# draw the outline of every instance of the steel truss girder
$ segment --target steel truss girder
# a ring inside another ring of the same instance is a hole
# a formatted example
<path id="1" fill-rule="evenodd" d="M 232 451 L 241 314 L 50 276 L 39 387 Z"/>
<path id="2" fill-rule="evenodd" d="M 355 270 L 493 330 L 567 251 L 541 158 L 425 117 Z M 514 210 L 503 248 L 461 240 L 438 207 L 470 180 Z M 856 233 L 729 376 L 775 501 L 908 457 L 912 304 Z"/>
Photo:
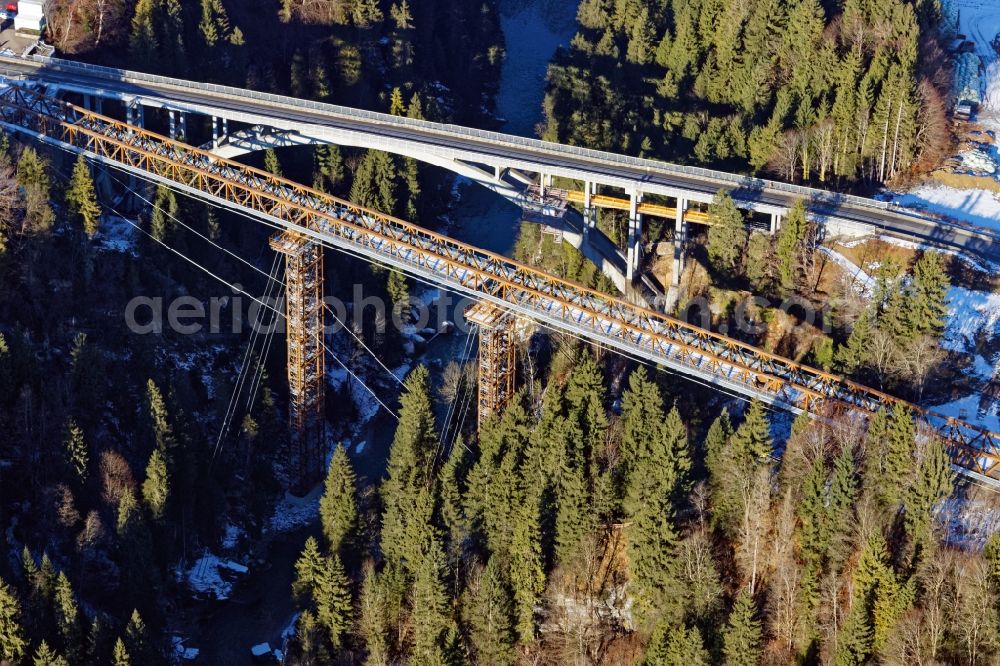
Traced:
<path id="1" fill-rule="evenodd" d="M 0 94 L 0 119 L 11 131 L 23 131 L 158 180 L 170 182 L 231 207 L 237 207 L 349 252 L 389 263 L 421 277 L 429 277 L 445 287 L 473 295 L 558 328 L 613 347 L 634 356 L 704 378 L 713 383 L 797 411 L 817 412 L 824 403 L 870 414 L 885 406 L 899 405 L 909 409 L 943 438 L 956 464 L 987 479 L 1000 480 L 1000 435 L 950 417 L 937 414 L 857 383 L 794 362 L 715 333 L 543 273 L 532 268 L 295 183 L 126 124 L 48 97 L 13 83 Z"/>

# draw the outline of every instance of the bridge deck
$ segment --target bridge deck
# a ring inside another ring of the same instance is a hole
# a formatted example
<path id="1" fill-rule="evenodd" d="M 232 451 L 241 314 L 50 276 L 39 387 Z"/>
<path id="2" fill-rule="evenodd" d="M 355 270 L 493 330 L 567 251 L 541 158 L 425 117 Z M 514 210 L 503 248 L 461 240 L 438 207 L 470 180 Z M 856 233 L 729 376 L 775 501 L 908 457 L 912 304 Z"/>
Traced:
<path id="1" fill-rule="evenodd" d="M 821 414 L 832 408 L 868 415 L 881 408 L 898 406 L 910 409 L 945 440 L 955 464 L 987 480 L 1000 481 L 1000 436 L 952 418 L 942 416 L 843 378 L 805 366 L 734 340 L 554 277 L 527 266 L 272 175 L 54 99 L 13 84 L 0 94 L 0 123 L 10 131 L 23 133 L 159 182 L 170 184 L 218 205 L 240 209 L 268 223 L 297 231 L 325 244 L 392 265 L 451 290 L 468 294 L 539 322 L 728 389 L 793 410 Z"/>

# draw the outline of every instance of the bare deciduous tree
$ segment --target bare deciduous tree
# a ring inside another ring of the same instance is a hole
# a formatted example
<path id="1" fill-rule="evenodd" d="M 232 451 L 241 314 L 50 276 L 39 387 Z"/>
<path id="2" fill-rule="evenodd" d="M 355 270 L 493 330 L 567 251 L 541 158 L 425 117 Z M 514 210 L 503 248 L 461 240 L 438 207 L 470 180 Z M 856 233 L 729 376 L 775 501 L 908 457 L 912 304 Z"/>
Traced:
<path id="1" fill-rule="evenodd" d="M 751 595 L 756 593 L 764 562 L 765 543 L 768 529 L 771 485 L 771 469 L 767 465 L 743 477 L 741 490 L 741 515 L 736 552 L 736 558 L 742 576 Z"/>

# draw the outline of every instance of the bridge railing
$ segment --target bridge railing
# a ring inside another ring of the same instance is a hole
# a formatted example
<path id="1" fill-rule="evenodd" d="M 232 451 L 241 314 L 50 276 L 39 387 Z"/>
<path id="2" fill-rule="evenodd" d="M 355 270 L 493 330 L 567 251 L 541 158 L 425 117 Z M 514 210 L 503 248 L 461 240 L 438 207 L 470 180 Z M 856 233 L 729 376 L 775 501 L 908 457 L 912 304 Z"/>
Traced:
<path id="1" fill-rule="evenodd" d="M 48 69 L 70 73 L 84 73 L 126 82 L 143 82 L 260 101 L 275 105 L 283 105 L 351 118 L 441 133 L 485 142 L 494 145 L 512 145 L 639 169 L 652 173 L 692 176 L 746 189 L 778 191 L 804 199 L 814 206 L 819 205 L 846 206 L 865 209 L 893 212 L 918 218 L 912 211 L 894 205 L 890 202 L 703 168 L 629 156 L 491 131 L 414 119 L 333 104 L 300 99 L 263 92 L 210 83 L 204 83 L 37 55 L 25 57 L 2 57 L 0 61 L 29 61 Z"/>
<path id="2" fill-rule="evenodd" d="M 435 282 L 495 303 L 634 355 L 733 387 L 743 393 L 812 412 L 828 406 L 859 413 L 872 413 L 881 408 L 902 407 L 919 417 L 943 437 L 955 463 L 996 483 L 1000 478 L 1000 435 L 944 415 L 936 414 L 850 380 L 809 367 L 712 332 L 543 273 L 528 266 L 298 184 L 40 94 L 18 85 L 0 92 L 0 122 L 13 131 L 22 131 L 67 149 L 84 152 L 137 173 L 179 186 L 223 204 L 244 208 L 254 214 L 314 237 L 317 241 L 398 266 L 417 275 L 430 275 Z"/>

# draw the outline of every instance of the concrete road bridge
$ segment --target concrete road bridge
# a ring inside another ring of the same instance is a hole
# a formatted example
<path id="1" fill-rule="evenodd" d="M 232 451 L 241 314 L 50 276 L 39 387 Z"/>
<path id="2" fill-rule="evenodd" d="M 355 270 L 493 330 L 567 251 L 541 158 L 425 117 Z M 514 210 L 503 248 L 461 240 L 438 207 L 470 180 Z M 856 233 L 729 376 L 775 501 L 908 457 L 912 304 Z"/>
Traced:
<path id="1" fill-rule="evenodd" d="M 513 394 L 513 335 L 508 334 L 513 317 L 522 317 L 740 395 L 759 399 L 782 408 L 822 417 L 838 411 L 864 418 L 882 408 L 909 408 L 927 432 L 943 439 L 957 469 L 982 482 L 1000 486 L 1000 436 L 951 417 L 940 415 L 835 375 L 811 368 L 621 299 L 584 288 L 516 262 L 298 184 L 44 94 L 38 89 L 11 82 L 0 93 L 0 127 L 86 157 L 96 162 L 183 191 L 212 204 L 234 210 L 279 229 L 270 246 L 285 256 L 291 421 L 298 430 L 303 460 L 303 478 L 317 477 L 322 457 L 317 454 L 325 384 L 322 299 L 323 246 L 332 247 L 367 260 L 388 264 L 416 278 L 478 300 L 473 319 L 482 325 L 490 344 L 480 344 L 479 415 L 502 408 Z"/>
<path id="2" fill-rule="evenodd" d="M 195 82 L 39 56 L 29 57 L 0 57 L 0 74 L 44 85 L 50 96 L 65 98 L 138 127 L 158 126 L 172 139 L 193 140 L 217 157 L 229 158 L 270 147 L 325 143 L 391 152 L 444 168 L 493 190 L 555 227 L 607 275 L 633 302 L 650 302 L 660 287 L 641 272 L 643 217 L 653 215 L 674 220 L 673 285 L 679 281 L 689 223 L 706 223 L 703 208 L 721 188 L 730 192 L 740 207 L 770 218 L 768 228 L 773 232 L 794 202 L 804 200 L 826 237 L 866 235 L 877 232 L 940 247 L 970 252 L 991 259 L 1000 259 L 1000 233 L 924 216 L 881 201 L 701 168 L 672 164 L 492 132 L 407 118 L 225 86 Z M 629 212 L 628 238 L 624 252 L 596 229 L 596 210 L 605 207 Z M 573 190 L 552 188 L 554 177 L 575 183 Z"/>

